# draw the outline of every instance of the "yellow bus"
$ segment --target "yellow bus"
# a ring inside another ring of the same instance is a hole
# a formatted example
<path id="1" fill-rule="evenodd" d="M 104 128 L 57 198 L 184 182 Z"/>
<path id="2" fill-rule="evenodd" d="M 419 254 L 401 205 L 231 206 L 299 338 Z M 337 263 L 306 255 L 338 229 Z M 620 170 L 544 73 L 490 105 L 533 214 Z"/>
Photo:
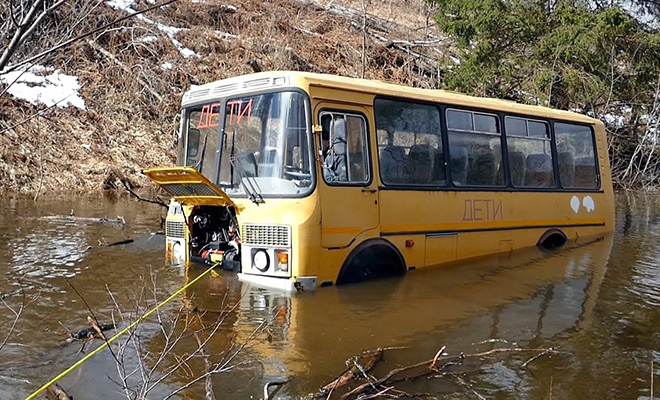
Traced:
<path id="1" fill-rule="evenodd" d="M 143 172 L 173 197 L 166 220 L 167 255 L 178 262 L 220 262 L 224 268 L 237 271 L 241 280 L 288 290 L 310 290 L 320 286 L 356 282 L 381 276 L 402 274 L 418 268 L 455 263 L 535 246 L 551 250 L 570 243 L 597 239 L 613 229 L 614 205 L 605 129 L 600 121 L 579 114 L 494 99 L 476 98 L 448 91 L 419 89 L 375 81 L 300 72 L 272 71 L 230 78 L 191 88 L 183 97 L 176 167 L 151 168 Z"/>

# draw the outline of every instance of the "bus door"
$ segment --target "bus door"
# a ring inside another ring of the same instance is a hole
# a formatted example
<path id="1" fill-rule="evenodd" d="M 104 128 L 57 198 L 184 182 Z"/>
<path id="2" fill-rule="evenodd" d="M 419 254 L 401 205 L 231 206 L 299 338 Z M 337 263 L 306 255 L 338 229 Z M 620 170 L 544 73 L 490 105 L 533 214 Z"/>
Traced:
<path id="1" fill-rule="evenodd" d="M 360 233 L 377 228 L 379 223 L 377 182 L 373 177 L 372 158 L 369 141 L 367 111 L 364 107 L 330 103 L 319 103 L 315 109 L 315 116 L 317 120 L 317 136 L 318 163 L 321 177 L 319 187 L 321 210 L 321 225 L 322 229 L 321 240 L 322 248 L 341 248 L 349 246 Z"/>

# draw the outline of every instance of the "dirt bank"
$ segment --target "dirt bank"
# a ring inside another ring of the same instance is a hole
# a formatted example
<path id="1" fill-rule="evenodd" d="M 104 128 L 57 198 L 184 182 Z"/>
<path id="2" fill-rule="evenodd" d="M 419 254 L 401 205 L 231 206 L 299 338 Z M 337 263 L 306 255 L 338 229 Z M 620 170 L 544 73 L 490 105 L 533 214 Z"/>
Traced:
<path id="1" fill-rule="evenodd" d="M 182 94 L 189 86 L 252 71 L 247 60 L 257 60 L 264 70 L 301 70 L 379 79 L 423 87 L 437 87 L 437 64 L 447 62 L 449 55 L 447 44 L 429 23 L 431 12 L 420 0 L 397 1 L 387 0 L 324 2 L 285 0 L 263 1 L 249 0 L 234 4 L 212 0 L 179 0 L 173 4 L 145 14 L 145 18 L 133 18 L 53 54 L 43 64 L 78 78 L 80 97 L 85 101 L 85 108 L 34 105 L 6 93 L 0 96 L 0 190 L 33 193 L 70 191 L 87 193 L 117 188 L 119 178 L 136 187 L 150 186 L 140 173 L 141 168 L 173 164 L 178 126 L 178 106 Z M 94 10 L 82 25 L 82 31 L 126 15 L 129 10 L 102 5 Z M 60 22 L 74 24 L 78 15 L 59 14 Z M 144 9 L 152 3 L 141 1 L 128 5 L 134 10 Z"/>

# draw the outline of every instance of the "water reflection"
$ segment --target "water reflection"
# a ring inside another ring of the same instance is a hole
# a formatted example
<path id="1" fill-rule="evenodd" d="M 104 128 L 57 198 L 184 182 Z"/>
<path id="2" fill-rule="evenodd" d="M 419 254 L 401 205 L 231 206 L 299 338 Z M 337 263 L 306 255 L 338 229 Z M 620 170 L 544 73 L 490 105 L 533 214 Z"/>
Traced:
<path id="1" fill-rule="evenodd" d="M 257 389 L 267 381 L 287 377 L 291 380 L 282 393 L 295 397 L 313 392 L 345 368 L 344 361 L 363 350 L 391 346 L 410 346 L 406 351 L 393 351 L 380 368 L 428 359 L 444 344 L 451 354 L 476 350 L 473 344 L 493 337 L 510 342 L 534 342 L 589 325 L 612 244 L 611 236 L 604 240 L 551 254 L 543 253 L 535 249 L 473 264 L 411 273 L 405 278 L 386 280 L 351 286 L 319 289 L 316 293 L 304 293 L 291 296 L 238 282 L 229 274 L 220 273 L 208 278 L 197 288 L 190 301 L 202 308 L 213 308 L 213 299 L 224 296 L 240 303 L 235 323 L 227 334 L 239 341 L 246 338 L 260 324 L 277 314 L 267 340 L 254 339 L 244 357 L 261 360 L 259 368 L 246 372 Z M 519 386 L 522 379 L 502 364 L 495 363 L 484 368 L 484 379 L 506 389 L 515 384 Z M 234 387 L 232 380 L 219 377 L 215 385 L 225 393 L 246 394 L 242 388 Z"/>
<path id="2" fill-rule="evenodd" d="M 70 233 L 63 226 L 55 225 L 49 227 L 42 232 L 30 233 L 20 238 L 14 238 L 9 241 L 9 248 L 12 254 L 12 270 L 18 275 L 25 275 L 29 277 L 42 277 L 46 278 L 63 277 L 73 277 L 81 269 L 74 266 L 83 259 L 91 246 L 88 245 L 85 233 L 81 231 Z"/>

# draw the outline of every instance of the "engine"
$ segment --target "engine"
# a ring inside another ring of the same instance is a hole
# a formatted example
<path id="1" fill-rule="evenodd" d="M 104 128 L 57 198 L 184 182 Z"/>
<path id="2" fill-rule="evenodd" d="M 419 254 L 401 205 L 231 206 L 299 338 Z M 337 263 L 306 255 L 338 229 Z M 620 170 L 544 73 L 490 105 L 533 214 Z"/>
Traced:
<path id="1" fill-rule="evenodd" d="M 192 261 L 200 261 L 210 264 L 220 262 L 222 268 L 234 271 L 240 271 L 240 235 L 237 221 L 233 208 L 216 206 L 201 206 L 195 208 L 189 217 L 188 221 L 190 229 L 190 252 Z"/>

